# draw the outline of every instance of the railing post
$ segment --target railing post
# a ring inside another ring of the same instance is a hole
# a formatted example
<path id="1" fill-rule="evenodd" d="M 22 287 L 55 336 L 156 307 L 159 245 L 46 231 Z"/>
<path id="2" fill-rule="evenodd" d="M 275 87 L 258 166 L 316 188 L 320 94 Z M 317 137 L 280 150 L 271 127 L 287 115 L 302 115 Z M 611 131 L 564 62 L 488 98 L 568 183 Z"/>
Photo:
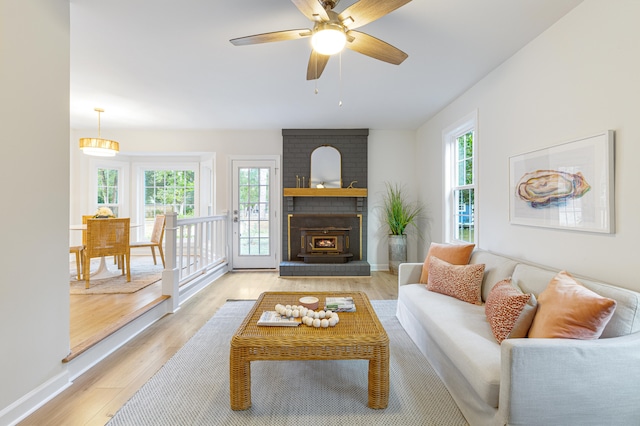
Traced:
<path id="1" fill-rule="evenodd" d="M 177 213 L 173 212 L 166 214 L 165 231 L 165 268 L 162 274 L 162 294 L 167 295 L 171 297 L 171 312 L 176 312 L 179 308 L 180 299 L 179 292 L 179 271 L 177 265 Z"/>

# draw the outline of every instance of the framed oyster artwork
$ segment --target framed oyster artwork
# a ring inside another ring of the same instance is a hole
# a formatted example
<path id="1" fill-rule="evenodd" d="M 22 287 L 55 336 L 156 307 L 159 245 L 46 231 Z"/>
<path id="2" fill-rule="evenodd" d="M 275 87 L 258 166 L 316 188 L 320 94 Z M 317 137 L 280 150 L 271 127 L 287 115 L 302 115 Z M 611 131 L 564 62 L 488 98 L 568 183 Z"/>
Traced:
<path id="1" fill-rule="evenodd" d="M 510 157 L 510 223 L 515 224 L 564 229 L 587 232 L 614 233 L 614 130 L 609 130 L 602 133 L 551 147 Z"/>

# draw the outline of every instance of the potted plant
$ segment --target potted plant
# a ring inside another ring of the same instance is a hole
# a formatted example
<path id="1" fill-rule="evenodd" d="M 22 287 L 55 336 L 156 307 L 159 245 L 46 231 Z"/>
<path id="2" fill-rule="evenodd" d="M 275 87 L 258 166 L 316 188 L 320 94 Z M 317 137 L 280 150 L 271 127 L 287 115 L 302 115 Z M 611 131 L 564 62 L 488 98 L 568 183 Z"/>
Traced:
<path id="1" fill-rule="evenodd" d="M 406 229 L 411 226 L 418 230 L 416 222 L 423 212 L 423 206 L 416 202 L 408 202 L 404 193 L 404 189 L 397 184 L 393 184 L 386 182 L 386 192 L 383 198 L 383 218 L 389 230 L 389 268 L 392 273 L 397 274 L 399 264 L 407 261 L 407 240 Z"/>

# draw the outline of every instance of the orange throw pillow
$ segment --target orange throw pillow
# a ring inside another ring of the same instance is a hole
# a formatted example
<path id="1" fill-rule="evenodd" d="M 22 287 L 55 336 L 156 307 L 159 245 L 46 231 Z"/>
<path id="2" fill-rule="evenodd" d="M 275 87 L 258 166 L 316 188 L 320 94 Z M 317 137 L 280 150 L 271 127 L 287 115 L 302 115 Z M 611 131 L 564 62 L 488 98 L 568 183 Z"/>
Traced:
<path id="1" fill-rule="evenodd" d="M 456 265 L 467 265 L 469 261 L 474 248 L 475 248 L 475 244 L 447 244 L 431 243 L 429 250 L 424 262 L 420 279 L 420 283 L 427 284 L 428 280 L 429 262 L 432 255 L 451 264 Z"/>
<path id="2" fill-rule="evenodd" d="M 447 295 L 471 304 L 481 305 L 481 287 L 484 274 L 485 264 L 459 265 L 453 265 L 434 256 L 430 257 L 430 268 L 431 272 L 426 286 L 427 290 Z"/>
<path id="3" fill-rule="evenodd" d="M 488 322 L 497 341 L 499 343 L 508 338 L 519 338 L 526 337 L 533 320 L 537 308 L 536 297 L 532 294 L 525 294 L 517 288 L 512 285 L 511 278 L 507 278 L 494 285 L 487 298 L 485 305 L 485 311 Z"/>
<path id="4" fill-rule="evenodd" d="M 538 301 L 538 309 L 528 334 L 528 338 L 560 338 L 583 339 L 598 339 L 615 311 L 616 305 L 616 300 L 603 297 L 585 287 L 565 271 L 561 271 L 551 280 L 546 289 L 539 294 Z"/>

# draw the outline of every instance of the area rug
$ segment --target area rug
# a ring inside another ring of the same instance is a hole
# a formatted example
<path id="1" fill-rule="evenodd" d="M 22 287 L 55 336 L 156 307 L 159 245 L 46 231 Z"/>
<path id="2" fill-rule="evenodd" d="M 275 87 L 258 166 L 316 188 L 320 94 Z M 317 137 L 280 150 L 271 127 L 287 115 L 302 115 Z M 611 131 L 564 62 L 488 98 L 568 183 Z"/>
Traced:
<path id="1" fill-rule="evenodd" d="M 73 271 L 70 271 L 70 294 L 75 295 L 110 294 L 123 294 L 134 293 L 160 280 L 162 276 L 163 265 L 158 258 L 159 265 L 154 265 L 152 258 L 142 257 L 139 258 L 133 257 L 131 261 L 131 281 L 127 283 L 126 275 L 118 275 L 111 278 L 103 279 L 90 279 L 90 288 L 86 289 L 84 280 L 77 281 L 75 270 L 75 262 Z M 98 267 L 99 259 L 95 260 L 92 259 L 92 264 L 91 269 L 94 270 Z M 111 269 L 115 269 L 115 265 L 110 265 Z M 113 261 L 111 257 L 108 261 Z"/>
<path id="2" fill-rule="evenodd" d="M 367 380 L 368 362 L 359 360 L 333 361 L 259 361 L 251 363 L 252 407 L 245 411 L 230 410 L 229 385 L 229 340 L 252 305 L 253 301 L 236 301 L 226 303 L 110 420 L 108 426 L 177 425 L 272 425 L 276 426 L 325 425 L 468 425 L 440 379 L 397 321 L 395 314 L 396 301 L 371 301 L 390 338 L 390 394 L 388 408 L 381 410 L 367 408 L 368 392 Z"/>

